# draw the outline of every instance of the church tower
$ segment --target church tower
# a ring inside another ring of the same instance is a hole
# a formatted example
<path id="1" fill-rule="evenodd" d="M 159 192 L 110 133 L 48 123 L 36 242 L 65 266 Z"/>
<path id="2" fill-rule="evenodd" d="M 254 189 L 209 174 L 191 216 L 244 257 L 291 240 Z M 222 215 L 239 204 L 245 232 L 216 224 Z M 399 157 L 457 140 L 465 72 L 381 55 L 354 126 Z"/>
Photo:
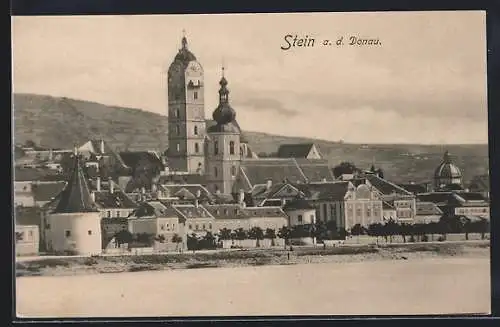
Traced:
<path id="1" fill-rule="evenodd" d="M 181 48 L 179 50 L 168 70 L 168 130 L 169 148 L 167 153 L 169 164 L 169 168 L 174 171 L 185 172 L 193 174 L 204 174 L 205 166 L 204 142 L 206 126 L 204 107 L 204 74 L 203 69 L 193 53 L 189 51 L 187 37 L 183 35 Z"/>
<path id="2" fill-rule="evenodd" d="M 217 123 L 206 130 L 208 131 L 206 174 L 209 190 L 214 193 L 231 194 L 233 185 L 238 172 L 241 159 L 240 146 L 240 138 L 241 132 L 236 120 L 236 113 L 229 103 L 229 91 L 227 87 L 228 83 L 224 75 L 224 68 L 222 68 L 222 77 L 220 81 L 219 100 L 219 104 L 213 113 L 213 119 Z"/>

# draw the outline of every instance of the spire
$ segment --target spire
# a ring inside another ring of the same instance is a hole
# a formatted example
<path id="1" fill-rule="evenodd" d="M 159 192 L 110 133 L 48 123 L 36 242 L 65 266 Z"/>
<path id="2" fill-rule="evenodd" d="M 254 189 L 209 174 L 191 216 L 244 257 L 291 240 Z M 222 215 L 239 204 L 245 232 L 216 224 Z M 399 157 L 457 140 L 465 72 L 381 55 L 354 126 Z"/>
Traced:
<path id="1" fill-rule="evenodd" d="M 443 156 L 443 162 L 446 163 L 451 163 L 451 158 L 448 150 L 446 150 Z"/>
<path id="2" fill-rule="evenodd" d="M 68 181 L 66 186 L 60 195 L 60 200 L 53 213 L 73 213 L 98 212 L 96 206 L 92 198 L 81 167 L 79 156 L 75 150 L 73 171 Z"/>
<path id="3" fill-rule="evenodd" d="M 221 69 L 221 75 L 222 75 L 221 79 L 219 83 L 221 87 L 220 86 L 219 94 L 220 104 L 226 103 L 230 102 L 229 101 L 228 97 L 229 91 L 227 88 L 228 83 L 226 78 L 225 77 L 225 69 L 224 64 Z"/>
<path id="4" fill-rule="evenodd" d="M 184 28 L 182 31 L 183 35 L 182 40 L 182 49 L 187 49 L 187 45 L 188 45 L 186 36 L 186 32 Z"/>

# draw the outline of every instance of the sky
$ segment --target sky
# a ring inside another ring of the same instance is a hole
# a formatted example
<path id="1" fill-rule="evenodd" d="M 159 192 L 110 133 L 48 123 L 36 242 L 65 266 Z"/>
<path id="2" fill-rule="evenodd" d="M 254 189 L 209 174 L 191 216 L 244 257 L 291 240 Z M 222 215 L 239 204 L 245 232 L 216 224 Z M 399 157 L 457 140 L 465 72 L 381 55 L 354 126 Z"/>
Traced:
<path id="1" fill-rule="evenodd" d="M 205 76 L 205 112 L 208 119 L 218 103 L 218 90 L 222 64 L 229 84 L 231 105 L 243 130 L 357 143 L 408 143 L 433 144 L 488 143 L 485 15 L 483 11 L 403 12 L 206 15 L 105 16 L 46 16 L 12 17 L 13 71 L 13 91 L 19 93 L 32 93 L 68 97 L 111 105 L 137 108 L 167 115 L 166 72 L 179 49 L 184 29 L 189 47 L 203 67 Z M 284 49 L 286 35 L 315 38 L 315 46 Z M 347 41 L 352 37 L 380 40 L 378 45 L 350 46 Z M 337 46 L 335 40 L 344 37 L 344 45 Z M 333 45 L 323 46 L 323 40 L 328 40 Z"/>

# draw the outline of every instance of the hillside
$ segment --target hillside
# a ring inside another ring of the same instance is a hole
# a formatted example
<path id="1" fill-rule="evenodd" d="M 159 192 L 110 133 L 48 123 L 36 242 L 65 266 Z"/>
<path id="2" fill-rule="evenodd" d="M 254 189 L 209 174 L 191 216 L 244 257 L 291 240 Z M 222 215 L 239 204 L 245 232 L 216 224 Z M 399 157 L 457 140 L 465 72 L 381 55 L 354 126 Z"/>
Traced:
<path id="1" fill-rule="evenodd" d="M 138 109 L 109 106 L 92 102 L 41 95 L 25 94 L 14 94 L 14 136 L 16 144 L 24 144 L 28 139 L 44 147 L 61 148 L 72 148 L 74 144 L 81 144 L 92 138 L 103 138 L 112 146 L 120 150 L 140 150 L 151 149 L 164 150 L 168 146 L 167 129 L 167 117 Z M 343 144 L 321 140 L 278 136 L 255 132 L 245 131 L 245 135 L 254 151 L 258 153 L 264 152 L 268 153 L 277 151 L 280 144 L 314 142 L 319 145 L 321 152 L 334 165 L 342 161 L 350 161 L 363 168 L 368 168 L 373 162 L 384 170 L 386 177 L 399 182 L 431 180 L 435 167 L 440 163 L 444 150 L 448 149 L 454 158 L 457 165 L 462 168 L 465 179 L 469 181 L 474 175 L 488 173 L 488 145 L 450 145 L 445 147 L 438 145 L 379 145 Z"/>

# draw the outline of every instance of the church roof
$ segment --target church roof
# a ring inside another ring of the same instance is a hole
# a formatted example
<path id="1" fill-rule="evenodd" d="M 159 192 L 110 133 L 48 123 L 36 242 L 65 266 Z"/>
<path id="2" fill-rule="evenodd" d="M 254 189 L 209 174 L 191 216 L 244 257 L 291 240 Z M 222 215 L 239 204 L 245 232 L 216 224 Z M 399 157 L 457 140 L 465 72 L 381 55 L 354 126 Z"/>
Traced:
<path id="1" fill-rule="evenodd" d="M 462 177 L 461 171 L 460 170 L 457 166 L 453 164 L 449 153 L 450 152 L 446 151 L 443 157 L 443 161 L 442 162 L 436 169 L 434 174 L 435 178 L 458 178 Z"/>
<path id="2" fill-rule="evenodd" d="M 399 194 L 400 195 L 412 195 L 414 194 L 410 192 L 397 185 L 377 176 L 376 174 L 366 174 L 365 177 L 369 182 L 372 186 L 385 195 Z"/>
<path id="3" fill-rule="evenodd" d="M 180 63 L 185 66 L 186 68 L 189 63 L 189 62 L 197 60 L 195 55 L 190 51 L 189 52 L 187 38 L 184 36 L 182 39 L 182 46 L 179 50 L 174 59 L 174 63 L 176 62 Z"/>
<path id="4" fill-rule="evenodd" d="M 91 197 L 90 193 L 80 162 L 79 156 L 75 156 L 73 170 L 70 179 L 69 179 L 65 188 L 60 194 L 58 203 L 53 213 L 73 213 L 94 212 L 98 211 L 94 202 Z"/>
<path id="5" fill-rule="evenodd" d="M 281 158 L 306 158 L 314 145 L 313 143 L 304 143 L 300 144 L 284 144 L 279 147 L 277 156 Z"/>

